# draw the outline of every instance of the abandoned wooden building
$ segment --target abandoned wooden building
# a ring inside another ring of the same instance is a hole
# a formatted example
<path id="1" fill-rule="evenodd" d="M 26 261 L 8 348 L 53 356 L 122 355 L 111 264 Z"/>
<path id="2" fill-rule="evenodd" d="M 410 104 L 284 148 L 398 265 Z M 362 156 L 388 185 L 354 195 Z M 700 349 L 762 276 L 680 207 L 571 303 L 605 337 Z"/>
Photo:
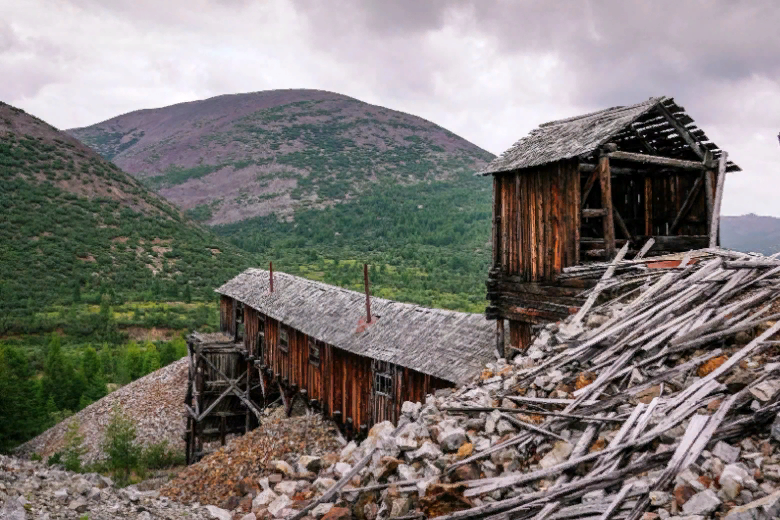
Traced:
<path id="1" fill-rule="evenodd" d="M 189 422 L 188 455 L 198 453 L 197 443 L 254 428 L 262 419 L 261 411 L 265 404 L 281 397 L 289 410 L 295 400 L 302 401 L 336 421 L 348 435 L 359 435 L 376 422 L 387 420 L 397 422 L 403 401 L 424 402 L 426 395 L 438 389 L 457 385 L 480 373 L 486 363 L 495 360 L 494 328 L 484 315 L 429 308 L 384 299 L 283 273 L 249 268 L 216 290 L 221 296 L 220 316 L 222 334 L 203 336 L 194 335 L 190 337 L 191 390 L 188 394 Z"/>
<path id="2" fill-rule="evenodd" d="M 582 290 L 595 281 L 565 275 L 567 268 L 589 261 L 608 261 L 616 256 L 617 249 L 627 244 L 628 259 L 652 238 L 652 249 L 640 253 L 654 255 L 718 245 L 720 207 L 726 173 L 739 170 L 673 99 L 659 96 L 631 106 L 613 108 L 543 124 L 490 163 L 481 173 L 493 176 L 493 257 L 487 285 L 489 304 L 486 317 L 497 320 L 498 345 L 504 345 L 504 319 L 509 320 L 509 344 L 523 349 L 530 342 L 531 325 L 563 319 L 583 304 Z"/>

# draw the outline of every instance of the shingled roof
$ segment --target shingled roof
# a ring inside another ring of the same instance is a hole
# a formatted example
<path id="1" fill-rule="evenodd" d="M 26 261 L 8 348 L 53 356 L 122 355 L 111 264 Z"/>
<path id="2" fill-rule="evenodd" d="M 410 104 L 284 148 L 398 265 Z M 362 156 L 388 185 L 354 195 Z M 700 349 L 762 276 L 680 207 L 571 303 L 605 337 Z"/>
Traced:
<path id="1" fill-rule="evenodd" d="M 669 120 L 670 115 L 697 144 L 700 151 L 709 150 L 715 160 L 720 157 L 721 151 L 694 123 L 693 119 L 673 99 L 661 96 L 651 98 L 635 105 L 611 108 L 570 118 L 545 123 L 517 142 L 486 166 L 480 173 L 486 175 L 543 165 L 565 159 L 580 157 L 585 158 L 595 153 L 603 145 L 609 142 L 616 143 L 620 150 L 642 153 L 651 153 L 648 148 L 652 148 L 656 155 L 680 159 L 701 161 L 700 155 L 694 151 Z M 729 161 L 727 171 L 741 171 L 737 165 Z"/>
<path id="2" fill-rule="evenodd" d="M 269 292 L 269 272 L 261 269 L 248 269 L 216 290 L 268 316 L 323 342 L 356 354 L 406 367 L 457 384 L 464 382 L 482 370 L 486 363 L 495 360 L 494 336 L 495 326 L 482 315 L 430 308 L 371 296 L 371 308 L 374 321 L 368 327 L 361 327 L 365 322 L 365 294 L 279 272 L 274 272 L 274 293 Z"/>

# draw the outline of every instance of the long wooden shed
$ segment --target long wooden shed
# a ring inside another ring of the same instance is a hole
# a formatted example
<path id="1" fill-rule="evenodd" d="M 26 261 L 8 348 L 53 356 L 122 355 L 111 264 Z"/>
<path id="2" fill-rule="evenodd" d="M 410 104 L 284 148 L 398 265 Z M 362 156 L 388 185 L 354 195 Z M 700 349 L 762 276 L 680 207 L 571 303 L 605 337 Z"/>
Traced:
<path id="1" fill-rule="evenodd" d="M 615 257 L 618 248 L 628 243 L 627 257 L 632 258 L 651 237 L 654 245 L 646 254 L 664 254 L 718 245 L 720 205 L 726 173 L 740 170 L 694 123 L 692 118 L 671 98 L 655 97 L 635 105 L 612 108 L 543 124 L 491 162 L 481 173 L 494 176 L 493 219 L 493 256 L 488 282 L 488 318 L 497 320 L 498 346 L 504 345 L 504 319 L 510 320 L 509 343 L 522 349 L 529 344 L 532 325 L 565 318 L 583 303 L 579 295 L 589 282 L 561 276 L 568 267 L 590 261 L 607 261 Z"/>
<path id="2" fill-rule="evenodd" d="M 280 391 L 286 402 L 301 397 L 344 426 L 348 433 L 357 433 L 382 420 L 397 421 L 403 401 L 424 401 L 426 395 L 438 389 L 462 383 L 480 372 L 488 362 L 495 360 L 493 325 L 483 315 L 431 308 L 374 297 L 367 298 L 365 294 L 279 272 L 272 273 L 261 269 L 248 269 L 216 290 L 221 296 L 221 329 L 226 334 L 240 337 L 248 358 L 259 374 L 264 392 Z"/>

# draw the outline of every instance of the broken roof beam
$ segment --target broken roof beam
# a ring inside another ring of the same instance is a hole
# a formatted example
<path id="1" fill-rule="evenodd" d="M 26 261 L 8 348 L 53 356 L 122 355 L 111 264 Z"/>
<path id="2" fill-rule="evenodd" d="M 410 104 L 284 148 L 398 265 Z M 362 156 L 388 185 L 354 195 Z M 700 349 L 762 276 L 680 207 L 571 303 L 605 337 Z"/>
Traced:
<path id="1" fill-rule="evenodd" d="M 708 168 L 703 162 L 699 162 L 676 159 L 665 157 L 621 151 L 615 151 L 608 154 L 611 159 L 658 165 L 691 170 L 704 170 Z"/>

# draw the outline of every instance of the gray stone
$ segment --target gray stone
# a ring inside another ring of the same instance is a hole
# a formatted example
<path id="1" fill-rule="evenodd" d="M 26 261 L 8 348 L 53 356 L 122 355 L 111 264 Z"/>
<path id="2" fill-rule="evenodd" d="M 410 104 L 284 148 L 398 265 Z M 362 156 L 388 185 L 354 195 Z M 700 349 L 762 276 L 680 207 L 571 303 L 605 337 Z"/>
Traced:
<path id="1" fill-rule="evenodd" d="M 649 497 L 651 505 L 656 506 L 663 506 L 671 502 L 672 498 L 671 494 L 666 492 L 658 491 L 653 491 L 649 493 Z"/>
<path id="2" fill-rule="evenodd" d="M 418 478 L 417 471 L 410 465 L 405 464 L 401 464 L 397 467 L 396 471 L 401 480 L 414 480 Z"/>
<path id="3" fill-rule="evenodd" d="M 510 423 L 506 419 L 502 419 L 498 421 L 496 426 L 496 430 L 499 435 L 504 436 L 502 435 L 512 434 L 516 432 L 516 428 Z"/>
<path id="4" fill-rule="evenodd" d="M 422 403 L 418 402 L 415 403 L 407 401 L 402 404 L 401 413 L 406 416 L 414 420 L 418 419 L 422 407 Z"/>
<path id="5" fill-rule="evenodd" d="M 100 489 L 96 487 L 94 487 L 87 493 L 87 497 L 89 501 L 90 500 L 96 501 L 100 499 L 102 495 L 102 493 Z"/>
<path id="6" fill-rule="evenodd" d="M 437 459 L 443 455 L 441 449 L 435 444 L 429 441 L 425 441 L 421 447 L 417 450 L 404 453 L 409 462 L 427 459 L 428 460 L 433 460 Z"/>
<path id="7" fill-rule="evenodd" d="M 710 489 L 707 489 L 692 496 L 683 506 L 683 512 L 688 515 L 708 515 L 714 512 L 722 503 L 714 491 Z"/>
<path id="8" fill-rule="evenodd" d="M 276 499 L 268 506 L 268 510 L 274 517 L 279 518 L 283 516 L 283 511 L 294 503 L 287 495 L 281 495 Z"/>
<path id="9" fill-rule="evenodd" d="M 252 504 L 252 508 L 258 508 L 269 505 L 272 502 L 278 498 L 278 494 L 268 488 L 260 493 L 253 499 Z"/>
<path id="10" fill-rule="evenodd" d="M 466 431 L 462 428 L 457 427 L 453 428 L 444 429 L 438 437 L 438 441 L 441 448 L 445 451 L 451 452 L 456 451 L 466 442 Z"/>
<path id="11" fill-rule="evenodd" d="M 322 468 L 322 459 L 319 457 L 307 455 L 303 455 L 298 459 L 298 463 L 300 467 L 308 471 L 316 473 Z"/>
<path id="12" fill-rule="evenodd" d="M 771 427 L 771 435 L 773 439 L 779 442 L 780 442 L 780 414 L 778 414 L 775 419 Z"/>
<path id="13" fill-rule="evenodd" d="M 767 402 L 780 392 L 780 379 L 774 379 L 772 380 L 767 380 L 751 387 L 749 391 L 756 399 L 763 402 Z"/>
<path id="14" fill-rule="evenodd" d="M 719 478 L 719 483 L 721 487 L 720 493 L 725 500 L 733 500 L 739 495 L 743 488 L 747 486 L 749 480 L 752 480 L 746 468 L 741 464 L 728 464 L 724 469 Z"/>
<path id="15" fill-rule="evenodd" d="M 274 492 L 280 495 L 282 494 L 290 496 L 294 495 L 299 489 L 298 483 L 295 481 L 283 481 L 278 484 L 274 487 Z"/>
<path id="16" fill-rule="evenodd" d="M 250 512 L 240 518 L 240 520 L 256 520 L 256 516 L 255 513 L 251 512 Z"/>
<path id="17" fill-rule="evenodd" d="M 322 477 L 315 479 L 313 485 L 314 489 L 320 492 L 324 492 L 326 491 L 336 484 L 336 481 L 333 479 Z"/>
<path id="18" fill-rule="evenodd" d="M 739 458 L 741 450 L 739 447 L 731 445 L 723 441 L 719 441 L 712 450 L 712 454 L 728 464 L 735 463 Z"/>
<path id="19" fill-rule="evenodd" d="M 67 507 L 69 509 L 78 513 L 83 513 L 87 511 L 88 505 L 86 501 L 82 498 L 78 498 L 70 502 Z"/>
<path id="20" fill-rule="evenodd" d="M 293 477 L 295 474 L 295 470 L 291 465 L 284 461 L 278 460 L 270 462 L 272 468 L 288 477 Z"/>
<path id="21" fill-rule="evenodd" d="M 539 462 L 540 466 L 545 469 L 559 464 L 563 462 L 568 458 L 574 448 L 570 443 L 562 441 L 557 441 L 552 450 L 547 453 Z"/>
<path id="22" fill-rule="evenodd" d="M 26 513 L 24 507 L 18 501 L 14 500 L 7 500 L 4 505 L 0 511 L 0 518 L 4 519 L 13 520 L 26 520 Z"/>
<path id="23" fill-rule="evenodd" d="M 345 475 L 351 471 L 352 467 L 351 465 L 341 462 L 337 462 L 333 467 L 333 473 L 337 476 L 335 477 L 341 478 Z"/>
<path id="24" fill-rule="evenodd" d="M 57 490 L 53 493 L 55 497 L 56 498 L 60 500 L 64 500 L 68 498 L 69 494 L 68 489 L 66 488 L 62 488 Z"/>
<path id="25" fill-rule="evenodd" d="M 325 515 L 334 507 L 334 503 L 323 503 L 316 506 L 310 513 L 310 515 L 318 519 Z"/>
<path id="26" fill-rule="evenodd" d="M 226 510 L 213 505 L 208 505 L 204 508 L 209 512 L 210 518 L 220 520 L 232 520 L 232 516 L 230 512 Z"/>

